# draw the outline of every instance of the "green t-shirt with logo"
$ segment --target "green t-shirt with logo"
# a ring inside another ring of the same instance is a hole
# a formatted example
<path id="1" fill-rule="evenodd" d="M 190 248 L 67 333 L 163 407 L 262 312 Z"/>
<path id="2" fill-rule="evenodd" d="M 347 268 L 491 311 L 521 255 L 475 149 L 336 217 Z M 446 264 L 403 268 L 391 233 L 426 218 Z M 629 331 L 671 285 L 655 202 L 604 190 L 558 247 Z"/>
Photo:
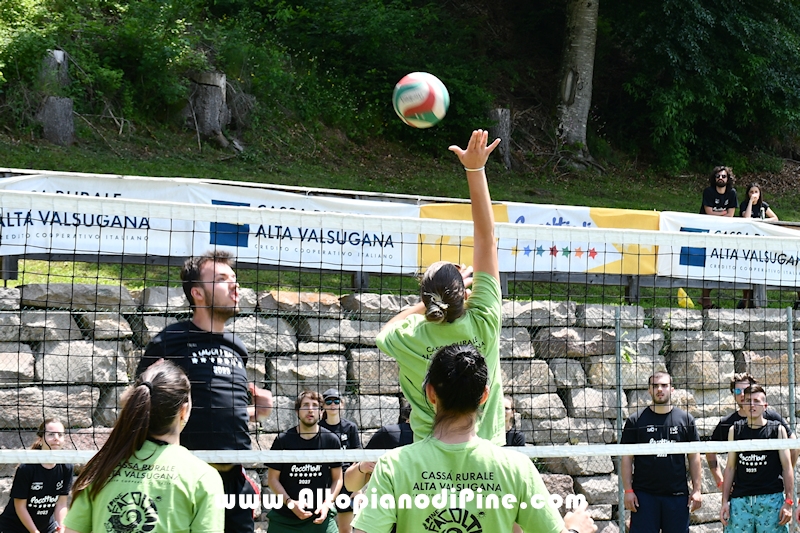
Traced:
<path id="1" fill-rule="evenodd" d="M 530 459 L 518 452 L 498 447 L 484 439 L 478 438 L 459 444 L 446 444 L 430 436 L 423 441 L 387 452 L 378 462 L 364 493 L 368 504 L 356 514 L 352 527 L 370 533 L 390 532 L 394 523 L 398 533 L 469 531 L 489 533 L 510 532 L 515 521 L 526 531 L 541 533 L 560 533 L 565 526 L 557 509 L 548 504 L 549 494 L 539 474 Z M 476 497 L 471 501 L 459 502 L 459 495 L 463 489 L 470 489 Z M 441 498 L 445 490 L 444 508 L 436 508 L 436 494 Z M 431 500 L 427 508 L 418 508 L 423 503 L 419 495 L 425 495 Z M 411 504 L 402 509 L 402 495 L 409 495 Z M 383 495 L 392 495 L 393 509 L 387 499 L 381 500 Z M 502 502 L 505 496 L 510 508 L 505 508 Z M 371 505 L 374 497 L 377 505 Z"/>
<path id="2" fill-rule="evenodd" d="M 80 533 L 115 531 L 146 531 L 154 533 L 186 533 L 191 532 L 222 533 L 224 529 L 224 493 L 222 481 L 218 472 L 180 445 L 165 445 L 146 440 L 141 448 L 131 457 L 123 462 L 94 500 L 89 499 L 87 490 L 82 491 L 72 504 L 64 522 L 65 526 Z"/>
<path id="3" fill-rule="evenodd" d="M 451 323 L 434 323 L 427 320 L 424 315 L 414 314 L 401 321 L 391 324 L 382 330 L 377 337 L 377 345 L 383 352 L 397 360 L 399 366 L 401 390 L 412 407 L 410 421 L 416 441 L 422 440 L 431 434 L 435 411 L 427 401 L 422 385 L 432 356 L 441 348 L 449 345 L 472 343 L 485 358 L 489 373 L 490 394 L 478 421 L 478 435 L 491 441 L 500 446 L 505 445 L 505 428 L 502 384 L 499 360 L 499 340 L 502 317 L 502 302 L 499 281 L 488 273 L 478 272 L 474 275 L 472 293 L 465 304 L 465 314 Z"/>

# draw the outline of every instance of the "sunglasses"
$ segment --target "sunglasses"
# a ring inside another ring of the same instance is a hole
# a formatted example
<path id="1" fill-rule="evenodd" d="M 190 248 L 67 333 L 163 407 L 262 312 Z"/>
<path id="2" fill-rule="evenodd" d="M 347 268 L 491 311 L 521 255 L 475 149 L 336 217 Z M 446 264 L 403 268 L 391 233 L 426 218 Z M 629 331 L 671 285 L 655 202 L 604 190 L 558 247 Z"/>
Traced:
<path id="1" fill-rule="evenodd" d="M 744 391 L 744 389 L 740 388 L 734 388 L 733 391 L 735 395 L 738 395 L 743 393 Z"/>
<path id="2" fill-rule="evenodd" d="M 339 405 L 341 402 L 342 401 L 338 398 L 334 399 L 326 399 L 325 402 L 326 405 L 330 405 L 334 404 Z"/>

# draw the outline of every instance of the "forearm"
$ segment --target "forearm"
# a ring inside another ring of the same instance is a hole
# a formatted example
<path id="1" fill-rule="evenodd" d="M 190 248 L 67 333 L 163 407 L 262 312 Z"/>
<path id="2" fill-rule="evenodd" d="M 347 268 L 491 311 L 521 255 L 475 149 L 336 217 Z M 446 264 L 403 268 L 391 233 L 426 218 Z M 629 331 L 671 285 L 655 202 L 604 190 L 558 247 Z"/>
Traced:
<path id="1" fill-rule="evenodd" d="M 389 320 L 383 327 L 384 329 L 391 324 L 404 320 L 410 316 L 416 314 L 425 314 L 425 306 L 423 302 L 419 302 L 412 306 L 407 308 L 396 315 Z"/>
<path id="2" fill-rule="evenodd" d="M 350 465 L 350 466 L 346 471 L 344 477 L 344 487 L 351 492 L 354 492 L 359 490 L 365 486 L 369 479 L 369 473 L 361 471 L 361 462 L 357 462 Z"/>
<path id="3" fill-rule="evenodd" d="M 14 499 L 14 507 L 17 515 L 20 521 L 27 530 L 31 533 L 40 533 L 34 522 L 27 509 L 27 500 L 23 499 Z"/>
<path id="4" fill-rule="evenodd" d="M 689 455 L 690 476 L 691 475 L 693 491 L 696 492 L 700 492 L 702 488 L 702 465 L 701 458 L 699 453 L 693 453 Z"/>
<path id="5" fill-rule="evenodd" d="M 719 465 L 717 455 L 716 453 L 706 453 L 706 459 L 715 484 L 719 487 L 723 479 L 722 470 Z"/>
<path id="6" fill-rule="evenodd" d="M 621 471 L 623 487 L 626 491 L 632 489 L 632 472 L 633 456 L 623 456 L 622 458 Z"/>

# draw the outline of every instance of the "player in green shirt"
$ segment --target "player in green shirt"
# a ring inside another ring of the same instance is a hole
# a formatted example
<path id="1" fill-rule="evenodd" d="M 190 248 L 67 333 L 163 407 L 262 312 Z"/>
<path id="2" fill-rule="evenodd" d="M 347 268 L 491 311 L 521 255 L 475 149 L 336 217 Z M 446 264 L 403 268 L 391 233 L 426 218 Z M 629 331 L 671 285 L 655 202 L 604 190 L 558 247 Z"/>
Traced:
<path id="1" fill-rule="evenodd" d="M 549 504 L 550 496 L 531 460 L 518 452 L 499 447 L 478 436 L 476 430 L 477 413 L 489 396 L 488 367 L 484 357 L 471 345 L 452 345 L 439 350 L 432 359 L 424 387 L 429 402 L 436 410 L 432 435 L 424 440 L 389 452 L 379 459 L 364 493 L 368 501 L 357 511 L 353 526 L 356 532 L 388 533 L 396 523 L 397 533 L 464 531 L 510 532 L 515 521 L 525 531 L 543 533 L 594 533 L 597 528 L 585 510 L 586 503 L 576 512 L 567 514 L 563 521 L 557 509 Z"/>
<path id="2" fill-rule="evenodd" d="M 434 416 L 433 407 L 427 403 L 421 387 L 432 355 L 441 348 L 453 344 L 472 343 L 487 360 L 491 390 L 478 425 L 478 435 L 502 447 L 505 443 L 504 409 L 499 357 L 499 339 L 501 324 L 501 297 L 498 256 L 494 232 L 494 216 L 484 166 L 489 156 L 499 143 L 499 138 L 487 146 L 488 132 L 477 130 L 472 133 L 466 150 L 454 145 L 448 148 L 458 156 L 465 169 L 470 192 L 472 216 L 474 228 L 473 266 L 469 268 L 442 261 L 435 263 L 428 268 L 421 282 L 421 302 L 401 312 L 389 321 L 377 337 L 377 346 L 384 352 L 398 361 L 401 389 L 413 408 L 410 421 L 416 442 L 430 435 Z M 468 295 L 466 289 L 472 283 L 472 293 Z"/>
<path id="3" fill-rule="evenodd" d="M 127 397 L 122 411 L 107 442 L 87 464 L 74 484 L 72 504 L 65 520 L 66 533 L 99 533 L 109 531 L 145 531 L 153 533 L 222 533 L 224 526 L 224 497 L 222 480 L 218 472 L 179 444 L 180 433 L 191 412 L 190 383 L 183 371 L 169 361 L 160 361 L 150 366 L 141 375 Z"/>

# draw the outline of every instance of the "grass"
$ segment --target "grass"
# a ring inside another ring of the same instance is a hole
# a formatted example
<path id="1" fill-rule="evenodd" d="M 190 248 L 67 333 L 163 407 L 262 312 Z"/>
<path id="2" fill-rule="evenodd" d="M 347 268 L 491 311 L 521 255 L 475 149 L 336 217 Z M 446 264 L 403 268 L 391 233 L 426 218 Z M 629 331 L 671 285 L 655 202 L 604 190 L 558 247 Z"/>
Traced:
<path id="1" fill-rule="evenodd" d="M 379 139 L 361 145 L 350 141 L 337 132 L 320 128 L 309 134 L 302 125 L 286 123 L 275 126 L 274 130 L 245 138 L 246 150 L 238 154 L 203 142 L 199 147 L 193 134 L 179 129 L 152 130 L 146 126 L 122 134 L 97 120 L 90 129 L 83 121 L 76 122 L 79 143 L 68 148 L 54 146 L 35 138 L 18 138 L 6 132 L 0 134 L 0 160 L 5 167 L 132 175 L 199 178 L 467 199 L 468 191 L 458 160 L 444 148 L 435 156 L 410 152 L 406 147 Z M 618 156 L 606 173 L 555 171 L 534 159 L 526 168 L 507 171 L 494 161 L 487 168 L 493 199 L 497 201 L 649 210 L 697 212 L 706 175 L 668 176 Z M 132 290 L 159 285 L 179 286 L 179 270 L 174 267 L 60 262 L 20 261 L 20 279 L 7 281 L 6 286 L 44 282 L 122 284 Z M 240 284 L 260 292 L 265 290 L 322 291 L 340 295 L 354 291 L 350 273 L 330 273 L 239 269 Z M 624 287 L 571 284 L 516 283 L 509 285 L 510 297 L 522 299 L 563 299 L 591 303 L 625 303 Z M 398 294 L 415 294 L 418 286 L 416 280 L 405 276 L 370 276 L 370 290 Z M 791 189 L 782 196 L 772 193 L 768 198 L 783 220 L 800 220 L 800 192 Z M 668 289 L 643 289 L 640 302 L 646 306 L 676 306 L 676 295 Z M 715 291 L 719 307 L 734 307 L 739 297 L 736 291 Z M 770 293 L 771 306 L 785 307 L 794 301 L 793 291 Z M 761 180 L 758 176 L 746 176 L 744 181 Z"/>

